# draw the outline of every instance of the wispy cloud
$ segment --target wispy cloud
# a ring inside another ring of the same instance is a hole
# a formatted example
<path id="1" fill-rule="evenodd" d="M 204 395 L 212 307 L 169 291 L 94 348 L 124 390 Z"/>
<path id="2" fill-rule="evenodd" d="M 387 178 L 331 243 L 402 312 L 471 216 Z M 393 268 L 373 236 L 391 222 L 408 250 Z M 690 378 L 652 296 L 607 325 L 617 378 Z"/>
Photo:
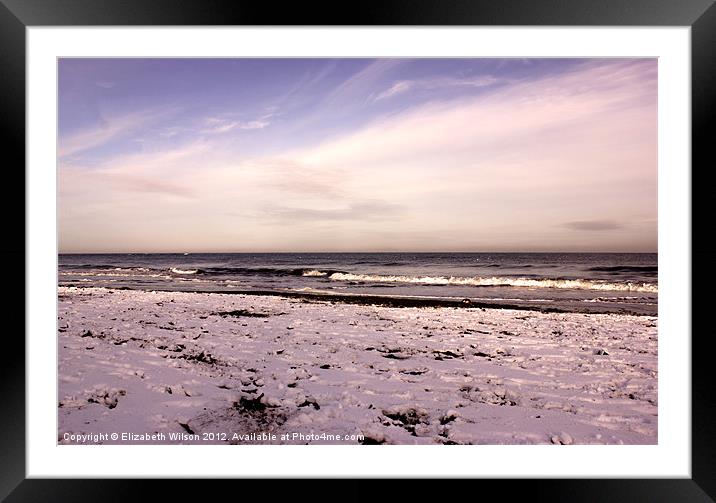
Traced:
<path id="1" fill-rule="evenodd" d="M 414 87 L 414 82 L 410 81 L 398 81 L 386 90 L 378 94 L 374 99 L 374 101 L 378 101 L 382 99 L 389 98 L 407 91 Z"/>
<path id="2" fill-rule="evenodd" d="M 192 186 L 193 176 L 187 180 L 186 175 L 187 170 L 195 170 L 201 167 L 201 158 L 206 159 L 208 145 L 200 142 L 196 142 L 179 147 L 150 153 L 144 152 L 116 156 L 91 168 L 80 166 L 60 160 L 60 192 L 69 200 L 81 194 L 84 201 L 106 199 L 108 190 L 115 197 L 143 194 L 161 194 L 184 197 L 192 197 L 197 193 Z M 91 206 L 84 208 L 89 210 Z"/>
<path id="3" fill-rule="evenodd" d="M 267 209 L 265 213 L 271 218 L 276 219 L 282 223 L 300 223 L 304 221 L 347 221 L 351 220 L 360 221 L 368 221 L 392 219 L 401 211 L 400 206 L 389 202 L 377 200 L 366 200 L 349 203 L 351 204 L 342 207 L 326 208 L 286 207 L 279 206 Z"/>
<path id="4" fill-rule="evenodd" d="M 158 133 L 160 137 L 165 139 L 172 138 L 188 130 L 188 128 L 184 127 L 174 126 L 166 127 L 161 129 Z"/>
<path id="5" fill-rule="evenodd" d="M 339 168 L 326 169 L 325 167 L 316 168 L 295 158 L 271 157 L 272 158 L 256 159 L 239 165 L 236 169 L 245 172 L 253 172 L 256 177 L 256 183 L 265 189 L 276 190 L 286 194 L 319 196 L 323 198 L 334 200 L 351 196 L 346 192 L 345 187 L 352 175 Z"/>
<path id="6" fill-rule="evenodd" d="M 318 85 L 337 68 L 337 63 L 333 61 L 325 65 L 323 65 L 317 70 L 304 72 L 301 76 L 284 91 L 277 96 L 269 100 L 266 110 L 269 114 L 279 115 L 284 108 L 296 108 L 306 104 L 309 101 L 315 99 L 313 92 Z"/>
<path id="7" fill-rule="evenodd" d="M 179 183 L 149 175 L 130 174 L 117 171 L 73 170 L 75 171 L 66 171 L 63 175 L 62 186 L 76 192 L 81 187 L 91 187 L 91 190 L 113 193 L 117 196 L 132 194 L 167 195 L 185 198 L 191 198 L 195 196 L 195 191 L 190 187 Z"/>
<path id="8" fill-rule="evenodd" d="M 58 154 L 60 158 L 81 153 L 103 145 L 111 141 L 138 130 L 150 123 L 173 113 L 174 109 L 166 109 L 162 110 L 153 110 L 130 113 L 123 115 L 104 118 L 99 124 L 69 136 L 61 136 L 58 141 Z"/>
<path id="9" fill-rule="evenodd" d="M 213 117 L 206 119 L 207 127 L 200 132 L 211 134 L 220 134 L 227 133 L 234 130 L 249 130 L 262 129 L 270 125 L 270 114 L 259 119 L 250 121 L 230 120 Z"/>
<path id="10" fill-rule="evenodd" d="M 459 88 L 479 88 L 507 82 L 507 79 L 501 79 L 491 76 L 478 76 L 480 77 L 460 78 L 451 78 L 453 77 L 415 80 L 402 80 L 395 82 L 392 86 L 376 95 L 372 100 L 374 102 L 393 97 L 407 92 L 413 90 L 429 90 Z"/>
<path id="11" fill-rule="evenodd" d="M 376 86 L 380 84 L 386 76 L 398 69 L 401 65 L 405 64 L 406 60 L 392 59 L 379 59 L 369 64 L 359 72 L 344 81 L 328 94 L 324 101 L 325 106 L 336 106 L 341 104 L 356 103 L 362 103 L 372 94 Z"/>

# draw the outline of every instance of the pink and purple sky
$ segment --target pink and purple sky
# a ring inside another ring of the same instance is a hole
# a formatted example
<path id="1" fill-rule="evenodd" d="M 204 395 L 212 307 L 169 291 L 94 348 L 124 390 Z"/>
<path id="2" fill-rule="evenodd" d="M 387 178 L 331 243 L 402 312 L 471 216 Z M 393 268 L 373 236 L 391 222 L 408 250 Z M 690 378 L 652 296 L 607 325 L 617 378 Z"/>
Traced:
<path id="1" fill-rule="evenodd" d="M 657 59 L 60 59 L 59 64 L 58 224 L 60 252 L 420 251 L 657 251 Z"/>

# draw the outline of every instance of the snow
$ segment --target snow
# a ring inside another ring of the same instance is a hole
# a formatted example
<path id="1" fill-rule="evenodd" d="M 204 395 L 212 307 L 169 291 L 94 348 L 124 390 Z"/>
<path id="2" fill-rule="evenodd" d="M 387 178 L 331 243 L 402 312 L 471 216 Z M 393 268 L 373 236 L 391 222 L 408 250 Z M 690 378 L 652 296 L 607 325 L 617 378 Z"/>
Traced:
<path id="1" fill-rule="evenodd" d="M 614 314 L 544 313 L 529 311 L 471 308 L 387 307 L 250 295 L 116 290 L 97 288 L 60 287 L 58 319 L 58 443 L 135 443 L 510 444 L 657 444 L 657 317 Z M 136 434 L 112 441 L 110 434 Z"/>

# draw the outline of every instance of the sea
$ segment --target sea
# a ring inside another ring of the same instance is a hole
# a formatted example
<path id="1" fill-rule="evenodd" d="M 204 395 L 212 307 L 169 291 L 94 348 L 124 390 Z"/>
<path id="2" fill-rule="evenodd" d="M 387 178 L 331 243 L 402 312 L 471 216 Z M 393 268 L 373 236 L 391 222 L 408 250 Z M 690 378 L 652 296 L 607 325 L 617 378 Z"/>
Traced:
<path id="1" fill-rule="evenodd" d="M 172 253 L 133 254 L 60 254 L 58 258 L 58 285 L 63 286 L 83 286 L 149 290 L 249 293 L 268 292 L 313 295 L 367 296 L 376 297 L 438 299 L 516 307 L 523 306 L 585 312 L 617 312 L 656 315 L 658 303 L 658 256 L 654 253 Z"/>

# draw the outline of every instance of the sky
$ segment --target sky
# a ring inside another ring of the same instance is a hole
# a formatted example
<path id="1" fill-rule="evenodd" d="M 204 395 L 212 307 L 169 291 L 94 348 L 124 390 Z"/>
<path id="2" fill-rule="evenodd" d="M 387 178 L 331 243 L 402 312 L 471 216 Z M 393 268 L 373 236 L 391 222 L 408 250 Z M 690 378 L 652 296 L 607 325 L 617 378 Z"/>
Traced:
<path id="1" fill-rule="evenodd" d="M 655 252 L 657 248 L 657 59 L 301 59 L 59 59 L 58 206 L 59 251 L 63 253 L 128 252 L 473 251 L 578 251 Z"/>

